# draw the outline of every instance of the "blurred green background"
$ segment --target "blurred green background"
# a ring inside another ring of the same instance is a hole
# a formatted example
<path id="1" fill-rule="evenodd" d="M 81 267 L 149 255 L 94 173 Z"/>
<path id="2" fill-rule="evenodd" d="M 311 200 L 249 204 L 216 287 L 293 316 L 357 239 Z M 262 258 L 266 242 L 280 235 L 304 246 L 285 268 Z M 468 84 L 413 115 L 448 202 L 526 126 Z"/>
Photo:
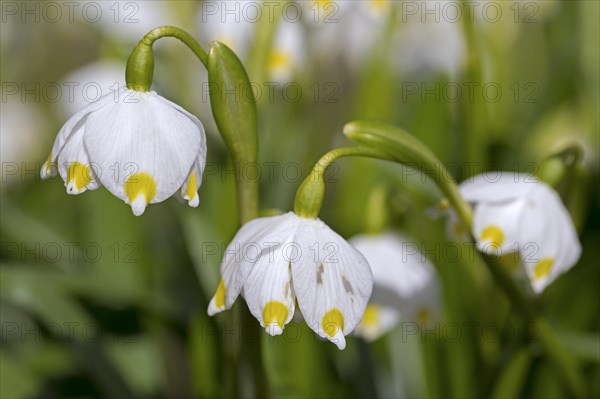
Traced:
<path id="1" fill-rule="evenodd" d="M 218 283 L 220 255 L 236 230 L 235 187 L 228 154 L 211 118 L 204 70 L 190 52 L 174 40 L 164 39 L 155 45 L 155 89 L 199 117 L 207 129 L 209 156 L 197 210 L 171 200 L 149 207 L 141 218 L 104 189 L 68 197 L 60 178 L 43 183 L 38 175 L 60 127 L 75 110 L 124 81 L 125 62 L 134 44 L 151 28 L 168 23 L 186 29 L 204 45 L 237 28 L 234 20 L 209 30 L 203 16 L 222 17 L 225 3 L 181 1 L 1 2 L 2 144 L 0 310 L 0 398 L 107 397 L 253 397 L 256 367 L 264 368 L 267 392 L 274 397 L 562 397 L 567 393 L 535 341 L 535 331 L 520 322 L 480 261 L 463 256 L 458 261 L 435 249 L 446 244 L 443 221 L 430 220 L 423 214 L 441 198 L 431 183 L 405 169 L 369 160 L 341 160 L 331 169 L 322 219 L 345 238 L 365 231 L 369 218 L 369 196 L 375 188 L 385 187 L 391 224 L 422 244 L 442 278 L 444 317 L 439 328 L 423 336 L 400 327 L 372 345 L 351 337 L 344 352 L 321 340 L 302 322 L 290 324 L 285 335 L 274 338 L 258 332 L 254 318 L 236 324 L 246 305 L 239 299 L 233 310 L 209 319 L 205 311 Z M 459 19 L 447 2 L 364 2 L 374 13 L 345 1 L 315 5 L 335 14 L 334 22 L 315 21 L 310 2 L 300 5 L 301 45 L 284 44 L 297 56 L 291 77 L 269 85 L 269 54 L 277 45 L 277 25 L 290 19 L 282 11 L 291 2 L 275 2 L 273 20 L 264 16 L 249 25 L 248 42 L 236 49 L 242 55 L 253 83 L 263 89 L 258 97 L 262 209 L 291 210 L 296 188 L 322 153 L 345 142 L 340 129 L 354 118 L 379 118 L 404 128 L 424 141 L 460 180 L 489 169 L 537 172 L 540 161 L 574 141 L 584 147 L 583 168 L 561 194 L 578 228 L 584 251 L 579 263 L 535 300 L 557 329 L 564 345 L 578 356 L 590 396 L 600 396 L 599 140 L 600 74 L 600 6 L 594 1 L 467 2 Z M 262 360 L 242 355 L 234 377 L 230 368 L 232 356 L 261 342 Z M 459 338 L 447 335 L 447 326 L 459 326 Z M 499 329 L 498 337 L 487 334 L 490 324 Z M 237 12 L 243 22 L 244 1 Z"/>

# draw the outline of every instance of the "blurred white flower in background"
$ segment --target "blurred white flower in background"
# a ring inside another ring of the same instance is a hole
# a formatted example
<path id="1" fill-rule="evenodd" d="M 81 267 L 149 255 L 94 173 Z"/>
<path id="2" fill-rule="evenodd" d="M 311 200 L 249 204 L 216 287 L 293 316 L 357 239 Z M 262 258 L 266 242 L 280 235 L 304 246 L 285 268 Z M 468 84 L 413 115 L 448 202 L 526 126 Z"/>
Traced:
<path id="1" fill-rule="evenodd" d="M 397 234 L 390 232 L 378 235 L 359 235 L 352 238 L 348 241 L 364 255 L 372 269 L 374 285 L 372 295 L 363 317 L 354 333 L 370 341 L 377 339 L 391 330 L 401 321 L 418 323 L 426 326 L 441 318 L 441 311 L 440 284 L 437 272 L 430 262 L 418 250 L 418 244 L 407 240 Z"/>
<path id="2" fill-rule="evenodd" d="M 452 22 L 444 18 L 440 18 L 436 21 L 432 16 L 423 22 L 419 16 L 408 17 L 394 35 L 394 62 L 401 72 L 416 76 L 431 75 L 443 73 L 453 76 L 458 73 L 466 60 L 467 48 L 460 21 Z"/>
<path id="3" fill-rule="evenodd" d="M 304 45 L 305 41 L 303 27 L 298 23 L 293 23 L 282 20 L 278 25 L 272 49 L 269 58 L 267 67 L 269 80 L 273 80 L 282 84 L 289 83 L 307 60 L 306 50 Z"/>
<path id="4" fill-rule="evenodd" d="M 485 174 L 472 177 L 460 185 L 460 191 L 466 201 L 474 204 L 473 233 L 480 251 L 495 255 L 519 252 L 533 290 L 537 293 L 541 292 L 560 275 L 574 266 L 580 257 L 581 249 L 577 234 L 570 216 L 559 196 L 552 188 L 528 175 L 508 172 L 496 174 Z"/>
<path id="5" fill-rule="evenodd" d="M 1 180 L 2 186 L 23 182 L 26 177 L 25 173 L 40 166 L 36 162 L 41 158 L 43 140 L 40 140 L 42 131 L 44 127 L 42 116 L 36 102 L 24 102 L 21 93 L 10 94 L 3 93 L 7 100 L 3 101 L 1 107 L 0 130 L 0 158 L 2 165 L 2 173 Z"/>
<path id="6" fill-rule="evenodd" d="M 200 43 L 204 45 L 208 45 L 213 41 L 219 41 L 230 47 L 243 61 L 247 57 L 254 37 L 256 26 L 259 22 L 247 17 L 242 11 L 243 7 L 250 3 L 257 4 L 249 0 L 235 0 L 237 1 L 203 3 L 199 10 L 197 17 L 197 21 Z"/>
<path id="7" fill-rule="evenodd" d="M 74 114 L 86 106 L 98 100 L 105 95 L 109 93 L 113 93 L 125 86 L 125 64 L 121 62 L 106 60 L 101 60 L 85 65 L 71 72 L 62 79 L 62 87 L 69 88 L 64 90 L 61 98 L 60 105 L 66 117 Z"/>
<path id="8" fill-rule="evenodd" d="M 174 4 L 167 1 L 132 1 L 128 0 L 96 1 L 86 0 L 73 6 L 80 11 L 74 13 L 83 24 L 97 28 L 103 32 L 130 45 L 137 43 L 146 33 L 155 28 L 164 25 L 182 25 L 170 6 Z"/>

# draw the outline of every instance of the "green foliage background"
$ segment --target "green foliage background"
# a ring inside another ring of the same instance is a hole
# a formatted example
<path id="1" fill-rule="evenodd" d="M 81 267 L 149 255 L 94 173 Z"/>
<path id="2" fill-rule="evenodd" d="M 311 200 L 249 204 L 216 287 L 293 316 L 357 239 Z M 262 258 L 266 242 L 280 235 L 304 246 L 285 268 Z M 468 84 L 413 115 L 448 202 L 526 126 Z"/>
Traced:
<path id="1" fill-rule="evenodd" d="M 204 177 L 197 210 L 171 200 L 149 207 L 141 218 L 103 188 L 76 197 L 66 196 L 62 181 L 42 182 L 36 174 L 66 117 L 55 100 L 25 96 L 25 102 L 36 108 L 35 140 L 16 173 L 2 160 L 0 303 L 0 398 L 56 397 L 252 397 L 257 367 L 265 370 L 264 392 L 274 397 L 565 397 L 565 388 L 536 343 L 535 328 L 521 323 L 477 256 L 471 261 L 465 246 L 459 260 L 440 250 L 447 241 L 442 221 L 428 220 L 423 212 L 440 198 L 431 184 L 409 170 L 369 160 L 341 160 L 332 171 L 321 219 L 346 238 L 368 228 L 370 192 L 379 187 L 386 187 L 391 224 L 422 243 L 444 282 L 444 322 L 433 332 L 422 336 L 400 327 L 372 345 L 351 337 L 344 352 L 321 340 L 302 322 L 291 324 L 284 336 L 274 338 L 258 332 L 255 320 L 245 318 L 245 304 L 239 299 L 232 311 L 209 319 L 205 311 L 218 282 L 218 267 L 223 249 L 236 231 L 235 187 L 228 155 L 209 115 L 207 98 L 201 94 L 206 73 L 183 46 L 165 41 L 156 46 L 155 87 L 164 95 L 200 117 L 207 127 L 209 160 L 214 169 Z M 443 162 L 454 165 L 458 181 L 485 170 L 518 170 L 535 173 L 538 163 L 570 140 L 581 143 L 585 151 L 583 170 L 562 193 L 578 228 L 584 251 L 579 263 L 535 300 L 557 329 L 564 345 L 578 356 L 590 396 L 600 396 L 599 198 L 598 172 L 600 83 L 600 7 L 593 1 L 542 1 L 538 23 L 508 22 L 486 29 L 476 24 L 465 24 L 469 61 L 456 78 L 438 74 L 415 79 L 391 68 L 392 47 L 383 37 L 357 73 L 331 60 L 309 59 L 297 81 L 306 93 L 297 101 L 289 101 L 277 91 L 273 99 L 258 98 L 262 209 L 290 210 L 298 184 L 322 153 L 344 142 L 340 129 L 346 122 L 361 118 L 383 119 L 406 129 L 424 141 Z M 15 96 L 6 91 L 15 83 L 29 87 L 60 81 L 69 71 L 103 58 L 125 63 L 135 41 L 94 24 L 9 18 L 2 21 L 2 119 Z M 456 102 L 434 97 L 406 96 L 407 83 L 441 88 L 459 82 L 496 82 L 505 91 L 497 103 L 463 96 Z M 199 2 L 174 1 L 163 3 L 175 15 L 179 26 L 197 36 Z M 260 56 L 265 43 L 256 42 L 247 63 L 251 80 L 264 75 Z M 334 101 L 316 100 L 308 86 L 334 82 Z M 244 355 L 246 349 L 261 342 L 261 360 Z M 459 326 L 460 337 L 451 336 L 448 326 Z M 232 372 L 231 363 L 241 350 L 240 364 Z M 268 162 L 276 162 L 273 175 L 268 174 Z M 519 98 L 508 88 L 517 83 Z M 502 2 L 505 13 L 513 2 Z M 269 32 L 264 23 L 256 28 Z M 8 132 L 1 131 L 4 145 Z"/>

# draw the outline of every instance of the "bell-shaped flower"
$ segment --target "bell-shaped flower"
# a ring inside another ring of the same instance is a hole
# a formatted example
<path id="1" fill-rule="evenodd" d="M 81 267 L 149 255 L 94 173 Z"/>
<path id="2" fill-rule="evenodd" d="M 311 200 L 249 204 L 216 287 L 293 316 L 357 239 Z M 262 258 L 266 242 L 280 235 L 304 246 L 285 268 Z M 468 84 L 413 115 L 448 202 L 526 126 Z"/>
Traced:
<path id="1" fill-rule="evenodd" d="M 350 334 L 361 320 L 372 290 L 372 274 L 367 261 L 357 250 L 320 220 L 304 218 L 291 212 L 278 216 L 255 219 L 242 226 L 227 248 L 221 266 L 221 279 L 215 295 L 210 302 L 208 310 L 209 316 L 231 307 L 239 294 L 243 295 L 251 312 L 270 335 L 279 335 L 294 316 L 296 300 L 307 323 L 318 335 L 336 344 L 340 350 L 345 348 L 345 335 Z"/>
<path id="2" fill-rule="evenodd" d="M 569 214 L 558 195 L 551 187 L 525 174 L 498 172 L 478 175 L 462 183 L 459 188 L 464 199 L 473 205 L 474 209 L 472 233 L 477 243 L 478 249 L 488 254 L 503 255 L 518 251 L 534 291 L 539 294 L 560 275 L 575 265 L 581 255 L 581 247 L 576 231 Z"/>
<path id="3" fill-rule="evenodd" d="M 405 323 L 417 323 L 421 326 L 427 326 L 440 318 L 441 311 L 440 298 L 440 285 L 437 272 L 433 266 L 418 249 L 419 245 L 415 242 L 411 242 L 394 233 L 386 233 L 378 235 L 359 235 L 352 238 L 348 241 L 364 255 L 372 268 L 373 276 L 373 292 L 361 322 L 355 330 L 355 334 L 361 336 L 367 340 L 372 341 L 377 339 L 391 330 L 401 321 Z"/>
<path id="4" fill-rule="evenodd" d="M 50 155 L 41 170 L 41 177 L 46 178 L 59 173 L 66 186 L 67 194 L 78 194 L 104 185 L 112 194 L 130 204 L 136 217 L 141 215 L 148 204 L 161 202 L 175 194 L 188 201 L 189 205 L 195 207 L 199 201 L 197 192 L 201 179 L 206 157 L 206 142 L 204 129 L 199 120 L 179 106 L 152 92 L 141 92 L 123 88 L 106 95 L 75 113 L 65 124 L 59 132 Z"/>
<path id="5" fill-rule="evenodd" d="M 268 59 L 267 69 L 269 78 L 281 84 L 285 84 L 291 82 L 301 65 L 301 61 L 305 56 L 306 50 L 304 46 L 304 32 L 300 24 L 282 20 L 278 25 L 272 49 Z"/>

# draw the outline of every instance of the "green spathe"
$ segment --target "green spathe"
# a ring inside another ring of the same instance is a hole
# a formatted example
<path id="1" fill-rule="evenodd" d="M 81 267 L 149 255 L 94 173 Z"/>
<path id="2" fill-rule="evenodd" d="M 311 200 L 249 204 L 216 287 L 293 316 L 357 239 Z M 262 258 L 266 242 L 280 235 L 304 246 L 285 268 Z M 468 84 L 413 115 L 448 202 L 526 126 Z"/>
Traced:
<path id="1" fill-rule="evenodd" d="M 256 103 L 249 78 L 240 60 L 230 48 L 219 42 L 213 42 L 208 53 L 208 74 L 211 105 L 214 119 L 223 138 L 232 155 L 234 166 L 238 172 L 245 170 L 250 164 L 255 163 L 257 158 L 258 140 Z M 246 181 L 251 177 L 238 173 L 237 183 L 240 194 L 239 198 L 246 203 L 240 203 L 240 212 L 245 213 L 244 209 L 258 209 L 258 191 L 255 183 L 250 184 Z M 242 214 L 241 220 L 245 222 L 257 216 L 257 215 Z M 248 201 L 257 206 L 249 206 Z"/>

